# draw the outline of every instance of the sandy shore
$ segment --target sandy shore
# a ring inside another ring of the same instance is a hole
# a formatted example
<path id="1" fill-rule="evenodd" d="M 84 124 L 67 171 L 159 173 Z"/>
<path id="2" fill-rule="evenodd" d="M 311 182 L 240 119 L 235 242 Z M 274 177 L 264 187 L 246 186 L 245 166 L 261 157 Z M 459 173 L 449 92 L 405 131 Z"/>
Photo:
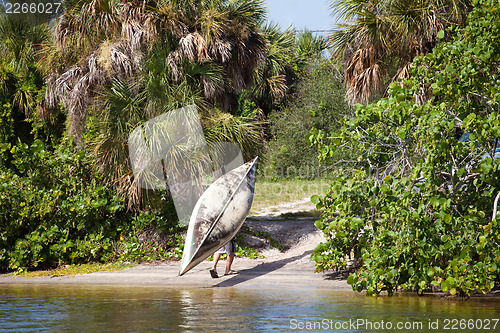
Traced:
<path id="1" fill-rule="evenodd" d="M 179 262 L 165 263 L 157 265 L 140 265 L 126 270 L 111 272 L 99 272 L 74 276 L 56 277 L 44 277 L 28 278 L 12 276 L 0 276 L 0 284 L 63 284 L 86 285 L 130 285 L 153 286 L 226 287 L 271 286 L 279 287 L 288 286 L 326 288 L 340 290 L 350 290 L 350 287 L 343 278 L 336 275 L 328 275 L 313 273 L 313 269 L 306 269 L 301 262 L 304 257 L 309 255 L 305 254 L 285 259 L 272 261 L 265 259 L 254 260 L 245 258 L 237 258 L 233 266 L 240 274 L 229 276 L 223 276 L 216 279 L 211 278 L 208 271 L 211 266 L 211 262 L 205 262 L 199 265 L 182 277 L 178 276 Z M 219 267 L 219 271 L 223 273 L 223 262 Z"/>
<path id="2" fill-rule="evenodd" d="M 99 272 L 74 276 L 25 278 L 9 275 L 0 275 L 0 284 L 66 284 L 89 285 L 131 285 L 154 286 L 229 287 L 267 286 L 284 287 L 289 286 L 302 287 L 325 288 L 339 290 L 351 290 L 350 286 L 346 283 L 345 276 L 335 273 L 314 273 L 314 264 L 310 259 L 310 255 L 316 245 L 324 239 L 322 233 L 314 227 L 314 219 L 285 219 L 277 216 L 275 207 L 272 215 L 260 212 L 249 218 L 244 224 L 252 230 L 265 231 L 282 244 L 285 250 L 281 252 L 267 244 L 265 240 L 248 237 L 248 243 L 257 248 L 265 258 L 254 259 L 242 258 L 235 258 L 232 269 L 236 270 L 240 274 L 211 278 L 209 272 L 212 262 L 206 261 L 198 265 L 182 277 L 178 276 L 180 262 L 172 262 L 157 264 L 144 264 L 120 271 L 110 272 Z M 301 200 L 296 206 L 288 204 L 281 209 L 282 212 L 296 212 L 299 205 L 301 210 L 306 210 L 309 206 Z M 219 274 L 224 272 L 225 260 L 218 263 Z"/>

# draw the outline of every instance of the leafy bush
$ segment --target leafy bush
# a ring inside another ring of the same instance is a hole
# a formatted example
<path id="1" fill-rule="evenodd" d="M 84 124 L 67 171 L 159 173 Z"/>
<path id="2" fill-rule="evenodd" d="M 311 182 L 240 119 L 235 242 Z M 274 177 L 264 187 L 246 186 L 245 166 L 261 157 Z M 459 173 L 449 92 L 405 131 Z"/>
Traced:
<path id="1" fill-rule="evenodd" d="M 165 218 L 165 215 L 158 211 L 154 212 L 148 212 L 144 211 L 133 217 L 130 227 L 123 242 L 119 243 L 115 251 L 117 255 L 123 260 L 140 261 L 147 261 L 171 259 L 181 259 L 184 245 L 185 227 L 180 226 L 177 219 L 173 218 Z"/>
<path id="2" fill-rule="evenodd" d="M 101 185 L 98 175 L 92 173 L 88 156 L 84 151 L 74 152 L 72 148 L 63 146 L 53 151 L 47 151 L 42 141 L 37 140 L 30 146 L 21 142 L 11 148 L 7 143 L 0 146 L 0 155 L 7 164 L 0 168 L 0 232 L 0 269 L 21 270 L 40 267 L 52 266 L 62 263 L 78 263 L 111 259 L 136 260 L 152 260 L 168 258 L 181 258 L 183 237 L 170 199 L 163 194 L 153 195 L 159 203 L 149 212 L 134 214 L 127 212 L 122 198 L 116 195 L 116 190 L 111 187 Z"/>
<path id="3" fill-rule="evenodd" d="M 127 224 L 129 218 L 125 212 L 123 200 L 115 195 L 112 189 L 103 186 L 90 174 L 84 152 L 75 153 L 71 149 L 61 148 L 52 152 L 46 151 L 42 142 L 37 140 L 30 146 L 20 143 L 10 149 L 4 145 L 2 155 L 10 161 L 11 168 L 0 168 L 0 237 L 2 244 L 0 252 L 0 269 L 23 269 L 45 265 L 52 265 L 61 262 L 79 262 L 105 259 L 112 247 L 113 241 Z"/>
<path id="4" fill-rule="evenodd" d="M 468 295 L 477 292 L 487 292 L 500 282 L 500 225 L 492 209 L 494 198 L 500 190 L 500 160 L 492 158 L 496 150 L 495 138 L 500 137 L 500 123 L 498 111 L 500 106 L 500 15 L 496 1 L 480 0 L 474 2 L 474 9 L 469 16 L 467 28 L 453 30 L 455 36 L 452 42 L 441 43 L 432 53 L 414 61 L 413 78 L 402 87 L 392 83 L 389 97 L 364 107 L 358 106 L 354 118 L 346 120 L 345 125 L 338 133 L 329 136 L 337 138 L 329 141 L 326 134 L 317 132 L 311 135 L 311 142 L 318 146 L 322 158 L 327 160 L 336 148 L 350 146 L 359 155 L 357 168 L 340 173 L 325 197 L 314 197 L 314 201 L 325 208 L 325 213 L 315 225 L 325 233 L 327 242 L 318 245 L 311 257 L 316 263 L 317 271 L 346 268 L 348 256 L 363 260 L 361 268 L 347 278 L 354 290 L 366 290 L 368 294 L 377 294 L 385 290 L 391 294 L 399 287 L 423 292 L 433 286 L 445 292 Z M 415 99 L 431 91 L 433 97 L 427 102 L 415 103 Z M 463 132 L 472 133 L 467 143 L 458 140 Z"/>

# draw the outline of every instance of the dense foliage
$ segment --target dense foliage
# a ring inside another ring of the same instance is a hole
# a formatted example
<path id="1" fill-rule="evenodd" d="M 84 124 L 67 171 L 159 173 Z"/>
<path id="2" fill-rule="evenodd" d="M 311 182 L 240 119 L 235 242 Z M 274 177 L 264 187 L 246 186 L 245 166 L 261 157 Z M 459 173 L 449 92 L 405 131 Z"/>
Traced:
<path id="1" fill-rule="evenodd" d="M 500 190 L 500 160 L 492 158 L 498 148 L 494 139 L 500 136 L 500 14 L 497 0 L 476 0 L 466 27 L 450 29 L 453 39 L 449 42 L 442 42 L 430 54 L 416 59 L 412 71 L 413 78 L 402 86 L 392 83 L 388 97 L 365 107 L 358 106 L 353 118 L 346 120 L 344 127 L 337 133 L 329 135 L 318 131 L 311 134 L 310 140 L 320 148 L 320 158 L 327 161 L 336 149 L 349 148 L 359 157 L 355 168 L 339 173 L 329 192 L 324 198 L 316 196 L 312 199 L 319 205 L 325 207 L 325 212 L 316 225 L 324 232 L 327 242 L 318 245 L 312 256 L 318 271 L 344 268 L 348 257 L 361 259 L 361 268 L 347 278 L 354 290 L 366 290 L 368 294 L 377 294 L 385 290 L 391 294 L 398 288 L 411 289 L 423 292 L 433 286 L 446 292 L 470 295 L 475 292 L 487 292 L 500 282 L 500 226 L 493 210 L 494 198 Z M 433 96 L 427 103 L 417 103 L 414 98 L 423 92 Z M 471 133 L 468 140 L 458 140 L 463 133 Z M 441 30 L 437 35 L 441 39 L 445 33 Z"/>
<path id="2" fill-rule="evenodd" d="M 59 262 L 77 262 L 102 259 L 110 251 L 115 235 L 121 231 L 127 220 L 124 215 L 123 200 L 117 197 L 111 189 L 101 186 L 95 178 L 88 171 L 88 162 L 83 153 L 74 154 L 70 149 L 59 149 L 52 152 L 47 151 L 42 142 L 37 140 L 30 146 L 21 142 L 11 148 L 7 145 L 2 146 L 2 159 L 10 162 L 12 167 L 0 169 L 0 204 L 2 208 L 0 215 L 0 238 L 2 245 L 0 251 L 0 267 L 14 269 L 39 266 L 41 264 L 53 264 Z"/>
<path id="3" fill-rule="evenodd" d="M 36 140 L 31 146 L 20 142 L 11 148 L 9 144 L 0 144 L 0 155 L 5 163 L 0 169 L 0 248 L 0 269 L 14 270 L 41 267 L 51 267 L 63 263 L 78 263 L 119 258 L 123 260 L 149 260 L 180 257 L 182 235 L 172 205 L 161 195 L 158 200 L 167 202 L 157 206 L 166 208 L 132 214 L 127 211 L 122 197 L 118 196 L 112 187 L 103 185 L 99 176 L 91 171 L 89 155 L 83 151 L 75 153 L 72 147 L 61 146 L 54 150 L 47 149 L 40 140 Z"/>
<path id="4" fill-rule="evenodd" d="M 325 132 L 330 132 L 336 130 L 340 127 L 340 120 L 351 112 L 345 100 L 345 90 L 343 86 L 343 77 L 336 63 L 322 58 L 316 58 L 315 62 L 310 63 L 305 72 L 300 75 L 291 95 L 283 107 L 269 116 L 269 123 L 270 139 L 268 143 L 268 151 L 265 156 L 266 164 L 265 176 L 275 178 L 314 178 L 323 177 L 330 165 L 320 166 L 316 158 L 317 152 L 315 148 L 308 145 L 306 136 L 312 127 Z M 344 155 L 338 154 L 334 159 L 342 159 Z"/>

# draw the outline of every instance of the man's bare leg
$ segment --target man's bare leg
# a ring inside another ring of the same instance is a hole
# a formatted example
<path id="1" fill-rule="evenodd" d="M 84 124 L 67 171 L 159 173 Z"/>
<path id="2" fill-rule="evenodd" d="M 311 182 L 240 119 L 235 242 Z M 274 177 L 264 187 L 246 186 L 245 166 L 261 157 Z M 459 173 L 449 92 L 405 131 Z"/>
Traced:
<path id="1" fill-rule="evenodd" d="M 216 253 L 214 254 L 214 258 L 213 262 L 214 261 L 212 269 L 213 271 L 217 272 L 217 269 L 216 269 L 218 261 L 219 261 L 221 254 L 222 253 Z"/>
<path id="2" fill-rule="evenodd" d="M 227 256 L 226 263 L 226 269 L 225 274 L 229 274 L 231 271 L 231 266 L 234 259 L 235 254 L 236 253 L 232 252 Z"/>

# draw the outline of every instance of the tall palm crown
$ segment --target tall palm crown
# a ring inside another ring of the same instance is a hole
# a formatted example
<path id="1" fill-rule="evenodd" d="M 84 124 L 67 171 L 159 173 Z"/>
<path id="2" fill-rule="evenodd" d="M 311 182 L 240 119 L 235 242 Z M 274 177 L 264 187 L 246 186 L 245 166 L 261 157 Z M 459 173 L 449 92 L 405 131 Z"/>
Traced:
<path id="1" fill-rule="evenodd" d="M 42 64 L 47 70 L 47 106 L 55 108 L 60 101 L 65 107 L 68 115 L 69 133 L 83 146 L 85 127 L 90 128 L 85 137 L 85 143 L 92 154 L 94 167 L 102 173 L 107 181 L 116 185 L 119 193 L 124 193 L 132 207 L 140 205 L 142 193 L 131 172 L 127 143 L 131 130 L 143 122 L 170 110 L 194 103 L 204 112 L 202 118 L 223 119 L 225 131 L 207 128 L 210 138 L 220 141 L 231 141 L 241 145 L 254 142 L 259 128 L 254 124 L 215 109 L 227 110 L 229 95 L 253 84 L 253 70 L 261 62 L 268 48 L 267 41 L 258 28 L 265 15 L 261 0 L 201 0 L 197 1 L 175 0 L 139 1 L 117 0 L 68 0 L 63 16 L 59 20 L 54 30 L 54 43 L 46 45 Z"/>
<path id="2" fill-rule="evenodd" d="M 328 37 L 335 56 L 345 61 L 345 79 L 347 87 L 347 97 L 351 103 L 361 102 L 365 103 L 369 102 L 373 95 L 385 89 L 384 80 L 391 67 L 395 67 L 396 73 L 390 81 L 402 79 L 408 76 L 408 70 L 414 57 L 431 51 L 438 41 L 437 36 L 438 32 L 453 24 L 464 25 L 470 1 L 468 0 L 332 0 L 331 5 L 334 14 L 345 23 L 338 26 L 336 30 Z"/>
<path id="3" fill-rule="evenodd" d="M 253 70 L 262 60 L 267 49 L 267 41 L 258 28 L 265 15 L 262 0 L 161 0 L 155 1 L 81 0 L 67 2 L 67 9 L 55 28 L 55 44 L 46 48 L 45 67 L 49 69 L 47 99 L 49 105 L 54 106 L 60 101 L 66 106 L 73 134 L 78 137 L 86 117 L 86 113 L 99 87 L 110 86 L 112 79 L 130 79 L 143 72 L 144 61 L 155 44 L 166 47 L 169 79 L 177 82 L 186 81 L 198 86 L 209 103 L 217 105 L 224 110 L 228 108 L 227 94 L 250 86 L 253 82 Z"/>
<path id="4" fill-rule="evenodd" d="M 33 131 L 32 122 L 27 120 L 32 119 L 37 110 L 39 114 L 43 106 L 40 100 L 44 94 L 43 83 L 43 75 L 36 65 L 37 56 L 41 45 L 50 38 L 50 31 L 45 24 L 51 17 L 46 15 L 12 14 L 5 14 L 5 5 L 0 2 L 0 110 L 1 115 L 0 124 L 0 141 L 9 141 L 15 144 L 18 138 L 25 142 L 30 142 L 33 137 Z"/>
<path id="5" fill-rule="evenodd" d="M 263 31 L 269 42 L 269 48 L 264 60 L 260 66 L 256 68 L 255 83 L 252 89 L 253 97 L 265 102 L 259 104 L 266 104 L 265 101 L 269 101 L 269 103 L 279 102 L 285 95 L 288 88 L 286 80 L 286 66 L 288 66 L 293 55 L 293 51 L 295 35 L 293 30 L 290 28 L 281 33 L 279 26 L 270 24 L 263 27 Z"/>
<path id="6" fill-rule="evenodd" d="M 309 31 L 297 31 L 291 26 L 284 31 L 280 31 L 280 27 L 276 24 L 264 25 L 262 29 L 269 43 L 268 50 L 262 63 L 256 68 L 254 76 L 254 83 L 251 94 L 265 115 L 269 114 L 275 105 L 283 101 L 297 77 L 303 71 L 317 59 L 321 58 L 323 52 L 327 47 L 324 38 L 315 35 Z"/>

